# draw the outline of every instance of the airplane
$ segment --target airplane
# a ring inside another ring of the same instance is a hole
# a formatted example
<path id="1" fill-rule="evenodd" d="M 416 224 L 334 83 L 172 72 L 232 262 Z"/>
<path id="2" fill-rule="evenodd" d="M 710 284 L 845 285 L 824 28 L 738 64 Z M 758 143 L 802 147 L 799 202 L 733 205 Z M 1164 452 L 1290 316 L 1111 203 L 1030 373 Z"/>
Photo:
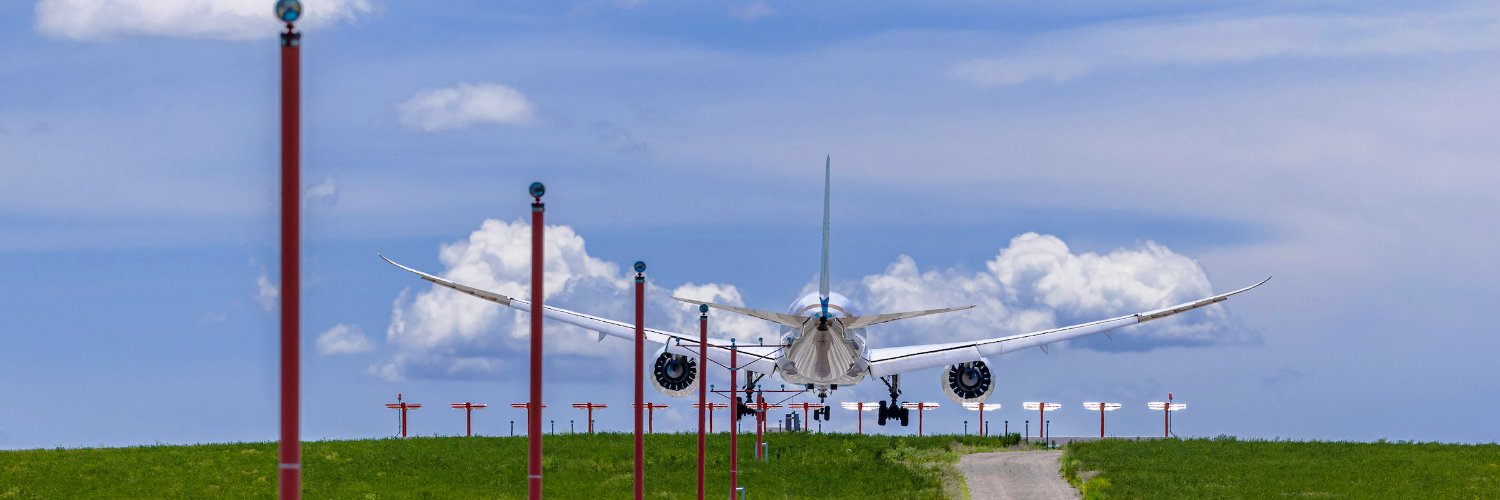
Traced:
<path id="1" fill-rule="evenodd" d="M 673 297 L 682 302 L 757 318 L 780 326 L 780 342 L 769 345 L 735 345 L 739 367 L 748 373 L 744 390 L 751 395 L 765 375 L 773 374 L 786 382 L 814 390 L 824 402 L 829 392 L 874 377 L 888 388 L 890 402 L 880 401 L 876 423 L 883 426 L 890 419 L 907 426 L 909 411 L 901 405 L 900 374 L 943 366 L 939 381 L 946 395 L 956 402 L 980 402 L 996 390 L 988 358 L 1036 346 L 1046 351 L 1049 344 L 1163 318 L 1217 303 L 1266 283 L 1270 278 L 1233 291 L 1159 309 L 1080 324 L 989 339 L 891 347 L 871 347 L 866 329 L 883 323 L 968 309 L 974 305 L 915 311 L 864 315 L 848 298 L 831 290 L 829 261 L 831 157 L 825 160 L 821 266 L 818 291 L 799 296 L 784 313 Z M 668 396 L 683 397 L 696 391 L 699 336 L 644 327 L 645 340 L 659 346 L 649 369 L 654 388 Z M 543 317 L 598 333 L 601 342 L 606 335 L 634 341 L 634 324 L 629 322 L 611 320 L 543 304 Z M 407 267 L 380 255 L 382 259 L 429 282 L 522 311 L 531 311 L 531 302 L 479 289 Z M 731 339 L 709 338 L 708 358 L 728 366 Z M 737 418 L 754 413 L 745 397 L 738 404 Z M 826 405 L 814 419 L 830 419 Z"/>

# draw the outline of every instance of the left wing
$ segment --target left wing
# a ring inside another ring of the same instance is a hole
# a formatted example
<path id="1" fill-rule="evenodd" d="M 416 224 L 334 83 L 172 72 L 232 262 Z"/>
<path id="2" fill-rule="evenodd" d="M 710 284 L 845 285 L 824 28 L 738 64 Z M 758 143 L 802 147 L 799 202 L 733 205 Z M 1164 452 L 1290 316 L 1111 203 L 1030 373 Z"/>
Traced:
<path id="1" fill-rule="evenodd" d="M 870 374 L 879 377 L 927 368 L 981 360 L 984 356 L 1002 354 L 1030 347 L 1044 347 L 1051 343 L 1103 332 L 1126 326 L 1162 318 L 1226 300 L 1230 296 L 1244 292 L 1259 286 L 1270 280 L 1269 278 L 1248 287 L 1202 299 L 1155 310 L 1087 323 L 1004 337 L 984 340 L 887 348 L 870 349 L 869 368 Z"/>
<path id="2" fill-rule="evenodd" d="M 635 328 L 633 323 L 610 320 L 544 304 L 542 313 L 545 318 L 597 332 L 602 336 L 606 335 L 634 341 L 635 337 Z M 532 310 L 531 302 L 476 288 L 422 272 L 400 264 L 380 255 L 381 259 L 397 267 L 412 273 L 427 281 L 468 294 L 475 297 L 519 310 L 528 312 Z M 689 335 L 649 328 L 643 328 L 645 340 L 666 346 L 666 352 L 698 358 L 699 335 Z M 741 368 L 760 373 L 773 373 L 776 352 L 781 346 L 735 345 L 739 355 L 737 362 Z M 725 365 L 729 363 L 730 340 L 709 337 L 708 359 Z"/>

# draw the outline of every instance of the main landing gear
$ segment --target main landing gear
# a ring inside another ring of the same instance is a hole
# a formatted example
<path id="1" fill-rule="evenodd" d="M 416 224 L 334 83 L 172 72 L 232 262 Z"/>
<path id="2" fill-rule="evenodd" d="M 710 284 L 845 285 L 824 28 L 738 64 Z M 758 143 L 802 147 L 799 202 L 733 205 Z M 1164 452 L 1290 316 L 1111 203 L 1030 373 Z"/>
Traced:
<path id="1" fill-rule="evenodd" d="M 756 414 L 756 410 L 749 405 L 755 401 L 752 396 L 760 379 L 764 377 L 764 375 L 757 376 L 754 372 L 747 372 L 746 382 L 743 391 L 744 396 L 736 396 L 735 400 L 736 410 L 736 419 L 748 416 L 752 416 Z"/>
<path id="2" fill-rule="evenodd" d="M 878 425 L 884 426 L 888 420 L 899 420 L 902 427 L 908 426 L 910 410 L 901 406 L 898 398 L 901 393 L 899 386 L 899 373 L 888 377 L 880 377 L 880 380 L 889 388 L 890 399 L 889 403 L 882 401 L 879 404 L 877 422 Z"/>

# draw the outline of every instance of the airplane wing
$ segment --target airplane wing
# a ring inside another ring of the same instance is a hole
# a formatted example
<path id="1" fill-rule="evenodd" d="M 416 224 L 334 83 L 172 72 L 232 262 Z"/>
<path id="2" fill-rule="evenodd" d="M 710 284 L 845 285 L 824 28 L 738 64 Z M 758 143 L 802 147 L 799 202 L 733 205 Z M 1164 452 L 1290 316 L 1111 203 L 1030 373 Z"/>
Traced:
<path id="1" fill-rule="evenodd" d="M 604 335 L 635 341 L 634 323 L 611 320 L 551 306 L 543 305 L 544 318 L 575 326 L 599 333 L 601 340 Z M 414 274 L 425 280 L 475 297 L 519 310 L 528 312 L 532 309 L 529 301 L 469 286 L 416 270 L 398 263 L 380 255 L 381 259 L 392 265 Z M 645 328 L 645 341 L 665 345 L 667 352 L 697 358 L 699 354 L 699 336 Z M 781 346 L 737 345 L 738 356 L 737 362 L 741 368 L 760 373 L 773 373 L 776 352 Z M 709 337 L 708 356 L 711 360 L 728 366 L 730 340 Z"/>
<path id="2" fill-rule="evenodd" d="M 1160 309 L 1081 324 L 1040 331 L 984 340 L 870 349 L 869 370 L 872 375 L 881 377 L 899 373 L 980 360 L 985 356 L 1003 354 L 1031 347 L 1043 347 L 1051 343 L 1103 332 L 1130 325 L 1158 319 L 1223 301 L 1229 297 L 1257 287 L 1270 280 L 1269 277 L 1259 283 L 1234 291 Z"/>
<path id="3" fill-rule="evenodd" d="M 812 318 L 790 314 L 780 313 L 727 305 L 701 301 L 674 296 L 673 299 L 686 303 L 697 305 L 705 305 L 712 308 L 724 310 L 795 328 L 799 328 Z"/>

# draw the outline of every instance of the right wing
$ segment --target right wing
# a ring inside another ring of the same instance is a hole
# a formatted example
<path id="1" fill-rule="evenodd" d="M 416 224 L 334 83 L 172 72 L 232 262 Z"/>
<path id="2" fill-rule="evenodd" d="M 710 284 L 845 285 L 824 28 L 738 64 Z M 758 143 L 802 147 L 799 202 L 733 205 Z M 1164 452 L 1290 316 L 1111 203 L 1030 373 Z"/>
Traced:
<path id="1" fill-rule="evenodd" d="M 1130 325 L 1158 319 L 1223 301 L 1229 297 L 1253 289 L 1270 280 L 1269 278 L 1248 287 L 1202 299 L 1155 310 L 1087 323 L 1004 337 L 984 340 L 871 349 L 868 368 L 872 375 L 881 377 L 899 373 L 980 360 L 987 355 L 997 355 L 1031 347 L 1043 347 L 1051 343 L 1103 332 Z"/>
<path id="2" fill-rule="evenodd" d="M 576 326 L 605 335 L 635 341 L 635 328 L 633 323 L 610 320 L 544 304 L 542 313 L 545 318 Z M 400 264 L 380 255 L 382 260 L 418 276 L 422 279 L 485 300 L 527 312 L 532 311 L 531 302 L 476 288 L 422 272 Z M 666 346 L 666 352 L 698 358 L 699 335 L 689 335 L 649 328 L 644 328 L 645 340 Z M 776 351 L 781 346 L 735 345 L 740 357 L 736 360 L 741 368 L 760 373 L 773 373 Z M 708 359 L 728 365 L 731 340 L 709 337 L 708 342 Z"/>

